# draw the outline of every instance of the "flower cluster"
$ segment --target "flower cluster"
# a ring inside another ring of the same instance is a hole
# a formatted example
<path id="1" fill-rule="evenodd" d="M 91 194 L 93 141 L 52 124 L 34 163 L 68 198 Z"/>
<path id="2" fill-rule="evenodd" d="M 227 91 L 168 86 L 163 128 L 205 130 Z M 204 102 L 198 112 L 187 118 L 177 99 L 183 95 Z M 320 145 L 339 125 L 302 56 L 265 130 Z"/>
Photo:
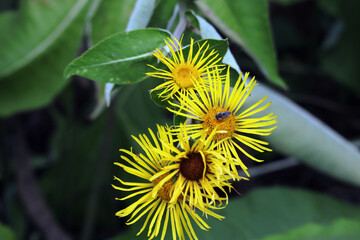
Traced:
<path id="1" fill-rule="evenodd" d="M 224 218 L 214 212 L 218 209 L 223 208 L 228 204 L 228 192 L 232 190 L 231 181 L 237 181 L 245 178 L 240 176 L 238 172 L 240 168 L 249 176 L 247 168 L 241 159 L 241 153 L 254 161 L 261 161 L 247 152 L 243 147 L 248 147 L 260 152 L 271 151 L 267 142 L 253 137 L 257 135 L 269 135 L 275 127 L 276 117 L 272 113 L 264 116 L 255 115 L 268 107 L 270 103 L 264 104 L 266 97 L 244 110 L 242 106 L 256 85 L 254 78 L 247 82 L 248 74 L 238 78 L 235 84 L 231 87 L 229 69 L 223 74 L 224 68 L 220 63 L 221 59 L 214 50 L 209 51 L 209 46 L 206 42 L 200 46 L 191 41 L 186 53 L 178 40 L 173 41 L 169 39 L 166 43 L 172 57 L 168 57 L 158 49 L 154 54 L 164 65 L 167 70 L 150 66 L 157 71 L 148 73 L 149 76 L 165 79 L 166 80 L 152 91 L 160 91 L 158 97 L 167 102 L 173 107 L 167 109 L 173 113 L 187 118 L 186 122 L 176 126 L 157 126 L 157 134 L 149 129 L 149 135 L 143 134 L 133 138 L 144 152 L 137 154 L 127 150 L 120 149 L 122 161 L 114 163 L 130 175 L 136 176 L 138 180 L 134 182 L 123 181 L 119 178 L 115 177 L 116 184 L 112 186 L 116 189 L 130 194 L 118 200 L 134 199 L 132 204 L 115 214 L 120 217 L 130 216 L 126 224 L 132 224 L 144 217 L 143 225 L 138 234 L 143 232 L 147 228 L 147 236 L 151 239 L 161 234 L 161 240 L 165 237 L 170 222 L 173 238 L 185 239 L 185 234 L 191 239 L 197 239 L 193 226 L 195 224 L 205 231 L 210 228 L 200 215 L 211 216 L 220 220 Z"/>

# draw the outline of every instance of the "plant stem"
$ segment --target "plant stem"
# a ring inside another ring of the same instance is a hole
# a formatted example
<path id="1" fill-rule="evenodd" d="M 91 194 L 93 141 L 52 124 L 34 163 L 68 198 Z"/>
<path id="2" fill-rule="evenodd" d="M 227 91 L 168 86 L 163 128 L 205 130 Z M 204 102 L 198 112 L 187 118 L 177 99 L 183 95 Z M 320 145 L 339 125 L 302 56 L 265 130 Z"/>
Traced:
<path id="1" fill-rule="evenodd" d="M 71 238 L 60 228 L 42 195 L 39 187 L 34 175 L 33 169 L 31 168 L 29 155 L 21 123 L 15 118 L 15 131 L 16 149 L 12 149 L 13 155 L 12 159 L 15 166 L 15 170 L 20 200 L 21 200 L 29 216 L 44 235 L 44 239 L 53 240 L 70 240 Z"/>

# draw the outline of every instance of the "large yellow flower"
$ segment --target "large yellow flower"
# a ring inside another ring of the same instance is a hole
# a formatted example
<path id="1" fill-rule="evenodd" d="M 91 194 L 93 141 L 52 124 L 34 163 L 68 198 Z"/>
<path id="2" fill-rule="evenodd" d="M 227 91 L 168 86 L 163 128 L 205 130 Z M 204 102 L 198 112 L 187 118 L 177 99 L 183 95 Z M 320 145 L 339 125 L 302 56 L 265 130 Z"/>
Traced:
<path id="1" fill-rule="evenodd" d="M 233 158 L 225 158 L 219 146 L 223 141 L 214 142 L 212 139 L 216 133 L 216 128 L 210 136 L 204 133 L 197 140 L 193 140 L 189 137 L 185 124 L 180 124 L 176 140 L 165 144 L 170 150 L 170 152 L 160 151 L 155 151 L 160 155 L 168 162 L 165 166 L 150 179 L 151 180 L 168 175 L 175 174 L 177 178 L 172 187 L 170 203 L 175 204 L 181 197 L 184 205 L 187 201 L 191 208 L 198 207 L 199 209 L 216 208 L 216 203 L 221 204 L 221 200 L 228 200 L 226 191 L 224 187 L 231 189 L 231 185 L 227 180 L 238 180 L 243 179 L 237 175 L 237 171 L 234 175 L 226 164 L 236 164 Z M 225 198 L 220 197 L 216 191 L 216 188 L 220 189 L 225 194 Z"/>
<path id="2" fill-rule="evenodd" d="M 198 51 L 194 54 L 194 41 L 192 38 L 191 40 L 189 52 L 186 60 L 185 58 L 181 44 L 175 37 L 175 42 L 168 38 L 169 42 L 165 40 L 166 44 L 170 50 L 172 58 L 167 57 L 158 49 L 152 54 L 157 58 L 169 69 L 165 70 L 148 65 L 157 71 L 155 72 L 148 73 L 146 75 L 167 80 L 152 90 L 164 89 L 159 95 L 159 96 L 165 99 L 171 98 L 178 93 L 186 94 L 188 90 L 193 88 L 194 83 L 206 79 L 204 76 L 208 70 L 214 68 L 219 63 L 221 59 L 213 48 L 209 53 L 209 44 L 205 43 L 199 47 Z"/>
<path id="3" fill-rule="evenodd" d="M 196 83 L 195 88 L 186 95 L 182 95 L 177 98 L 180 103 L 170 103 L 179 110 L 167 109 L 179 115 L 200 121 L 197 123 L 186 125 L 190 135 L 196 139 L 205 133 L 210 136 L 215 127 L 217 132 L 213 137 L 214 141 L 221 141 L 220 145 L 226 154 L 226 157 L 235 156 L 237 162 L 249 177 L 247 168 L 240 158 L 238 150 L 251 159 L 257 161 L 263 161 L 254 157 L 245 150 L 242 146 L 246 146 L 260 152 L 272 150 L 267 147 L 268 143 L 253 137 L 255 135 L 269 135 L 276 126 L 272 126 L 277 122 L 276 117 L 273 113 L 260 117 L 255 117 L 254 114 L 261 112 L 269 106 L 271 102 L 259 107 L 265 101 L 267 96 L 262 99 L 247 109 L 241 108 L 253 89 L 257 85 L 254 78 L 245 86 L 248 76 L 248 72 L 245 76 L 243 80 L 239 77 L 234 87 L 231 90 L 230 83 L 230 74 L 228 69 L 224 85 L 221 83 L 219 73 L 215 71 L 209 74 L 209 83 L 205 87 L 204 83 Z M 236 171 L 236 164 L 230 164 L 232 171 Z"/>
<path id="4" fill-rule="evenodd" d="M 158 139 L 150 129 L 149 131 L 152 141 L 145 135 L 140 135 L 139 138 L 133 137 L 143 150 L 145 154 L 135 154 L 131 151 L 121 149 L 122 154 L 121 158 L 126 162 L 122 163 L 118 162 L 113 163 L 126 171 L 126 172 L 139 178 L 140 182 L 127 182 L 115 177 L 115 180 L 122 186 L 112 185 L 116 190 L 131 192 L 128 196 L 116 200 L 124 200 L 136 197 L 135 202 L 126 208 L 117 212 L 116 215 L 120 217 L 125 217 L 131 215 L 126 224 L 132 224 L 136 222 L 145 215 L 147 215 L 144 223 L 137 236 L 148 226 L 148 231 L 147 236 L 151 239 L 157 236 L 162 228 L 161 239 L 165 239 L 164 238 L 170 221 L 173 238 L 185 239 L 184 232 L 188 235 L 190 239 L 197 239 L 190 218 L 202 229 L 206 230 L 210 228 L 199 215 L 195 212 L 195 208 L 191 208 L 187 201 L 181 201 L 173 198 L 172 193 L 174 184 L 173 181 L 176 172 L 167 172 L 155 178 L 153 177 L 170 163 L 163 157 L 168 154 L 171 155 L 172 148 L 171 143 L 173 142 L 172 137 L 164 128 L 158 126 Z M 224 218 L 214 213 L 209 210 L 205 209 L 200 209 L 204 214 L 213 216 L 219 219 Z M 171 204 L 169 200 L 173 200 Z"/>

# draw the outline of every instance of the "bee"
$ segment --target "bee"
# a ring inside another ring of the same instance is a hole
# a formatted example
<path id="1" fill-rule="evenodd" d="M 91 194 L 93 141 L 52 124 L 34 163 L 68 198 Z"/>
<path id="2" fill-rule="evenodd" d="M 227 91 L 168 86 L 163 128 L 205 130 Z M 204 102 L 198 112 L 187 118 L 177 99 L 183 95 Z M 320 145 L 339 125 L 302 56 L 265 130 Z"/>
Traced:
<path id="1" fill-rule="evenodd" d="M 223 111 L 225 112 L 220 112 L 215 115 L 216 120 L 220 120 L 225 119 L 231 115 L 231 112 L 229 111 Z"/>

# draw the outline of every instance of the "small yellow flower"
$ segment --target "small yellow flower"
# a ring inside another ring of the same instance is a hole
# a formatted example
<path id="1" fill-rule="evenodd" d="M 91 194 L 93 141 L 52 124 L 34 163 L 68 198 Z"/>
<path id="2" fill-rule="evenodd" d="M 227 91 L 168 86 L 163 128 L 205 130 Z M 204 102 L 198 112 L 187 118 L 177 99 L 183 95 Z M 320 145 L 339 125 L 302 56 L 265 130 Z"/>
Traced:
<path id="1" fill-rule="evenodd" d="M 167 175 L 175 173 L 177 178 L 173 185 L 171 192 L 172 196 L 169 202 L 173 204 L 177 202 L 181 197 L 184 205 L 187 201 L 191 208 L 196 207 L 200 209 L 212 208 L 216 208 L 215 204 L 224 200 L 228 200 L 225 187 L 231 189 L 231 185 L 227 180 L 238 180 L 243 179 L 236 174 L 231 173 L 226 165 L 231 163 L 236 164 L 232 158 L 225 158 L 219 147 L 222 141 L 215 142 L 211 140 L 217 132 L 215 130 L 209 137 L 205 133 L 201 135 L 199 139 L 193 141 L 189 136 L 185 125 L 181 124 L 179 127 L 176 141 L 166 144 L 172 152 L 168 153 L 163 151 L 155 151 L 160 155 L 169 163 L 163 167 L 161 171 L 157 172 L 150 180 Z M 214 188 L 220 189 L 225 194 L 225 198 L 220 197 Z M 174 143 L 178 143 L 176 148 Z"/>
<path id="2" fill-rule="evenodd" d="M 167 172 L 155 178 L 154 175 L 161 171 L 169 162 L 164 159 L 164 155 L 171 154 L 172 147 L 168 144 L 172 143 L 172 136 L 162 127 L 158 126 L 158 139 L 150 129 L 149 131 L 152 141 L 145 135 L 140 135 L 139 138 L 133 137 L 146 154 L 135 154 L 131 151 L 121 149 L 122 154 L 121 158 L 126 163 L 115 162 L 114 164 L 120 167 L 128 173 L 141 179 L 137 182 L 127 182 L 115 177 L 115 180 L 122 186 L 113 185 L 114 188 L 121 191 L 132 192 L 127 196 L 118 200 L 124 200 L 134 198 L 138 199 L 128 207 L 117 212 L 116 215 L 120 217 L 131 216 L 126 224 L 132 224 L 136 222 L 145 215 L 146 217 L 145 222 L 137 235 L 141 234 L 148 226 L 148 231 L 147 236 L 151 239 L 158 236 L 162 227 L 161 235 L 161 239 L 165 239 L 164 238 L 170 221 L 173 238 L 185 239 L 185 231 L 190 239 L 197 239 L 195 232 L 192 226 L 191 219 L 203 230 L 207 230 L 210 228 L 204 221 L 186 201 L 182 201 L 175 199 L 172 195 L 174 185 L 173 178 L 176 172 Z M 207 209 L 200 209 L 204 214 L 213 216 L 219 219 L 224 218 L 214 213 Z M 169 200 L 174 200 L 171 204 Z"/>
<path id="3" fill-rule="evenodd" d="M 171 98 L 178 93 L 186 94 L 188 90 L 193 88 L 195 82 L 201 81 L 205 79 L 205 75 L 208 70 L 217 66 L 221 59 L 218 55 L 215 50 L 208 51 L 210 45 L 205 42 L 205 43 L 199 47 L 198 51 L 194 54 L 194 40 L 191 39 L 190 47 L 187 59 L 185 58 L 181 44 L 176 38 L 175 42 L 168 38 L 169 42 L 165 40 L 165 42 L 172 54 L 172 58 L 167 57 L 158 49 L 152 54 L 168 67 L 168 70 L 161 69 L 150 65 L 148 65 L 157 71 L 146 74 L 150 76 L 167 80 L 152 90 L 165 89 L 158 95 L 165 99 Z"/>
<path id="4" fill-rule="evenodd" d="M 247 109 L 240 109 L 253 89 L 257 84 L 254 78 L 245 86 L 245 83 L 248 77 L 248 72 L 242 81 L 240 76 L 231 91 L 230 84 L 230 74 L 228 69 L 224 85 L 219 81 L 220 77 L 218 72 L 209 73 L 209 78 L 213 79 L 205 87 L 203 83 L 197 83 L 194 90 L 190 91 L 186 96 L 182 95 L 177 98 L 180 103 L 170 103 L 179 110 L 167 109 L 179 115 L 200 121 L 197 123 L 186 125 L 190 135 L 194 138 L 198 138 L 205 133 L 209 136 L 216 127 L 217 133 L 213 136 L 214 141 L 221 141 L 220 145 L 226 154 L 226 157 L 234 156 L 237 160 L 237 164 L 230 164 L 232 171 L 236 172 L 236 166 L 238 163 L 248 176 L 247 168 L 242 161 L 237 151 L 238 150 L 251 159 L 257 161 L 262 161 L 249 154 L 240 144 L 242 144 L 260 152 L 272 150 L 267 147 L 268 143 L 252 137 L 252 135 L 270 135 L 272 130 L 276 129 L 276 126 L 269 127 L 277 122 L 273 113 L 260 117 L 254 117 L 253 115 L 262 111 L 272 103 L 270 102 L 260 107 L 258 106 L 266 100 L 267 96 L 262 99 Z"/>

